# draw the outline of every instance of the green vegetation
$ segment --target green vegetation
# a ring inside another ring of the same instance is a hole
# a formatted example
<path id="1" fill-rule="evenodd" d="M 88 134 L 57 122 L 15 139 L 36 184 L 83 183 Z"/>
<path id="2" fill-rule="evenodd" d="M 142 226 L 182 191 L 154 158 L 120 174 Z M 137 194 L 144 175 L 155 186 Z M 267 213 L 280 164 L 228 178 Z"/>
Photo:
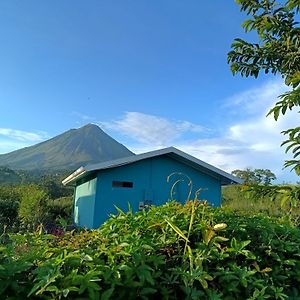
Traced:
<path id="1" fill-rule="evenodd" d="M 71 222 L 72 206 L 71 190 L 61 185 L 59 176 L 50 175 L 41 177 L 38 183 L 0 186 L 0 298 L 7 299 L 168 299 L 300 299 L 300 278 L 299 271 L 300 263 L 298 245 L 300 241 L 299 216 L 300 187 L 291 185 L 273 186 L 268 184 L 274 174 L 268 170 L 236 170 L 240 176 L 245 175 L 255 180 L 255 186 L 250 179 L 247 185 L 224 187 L 223 192 L 223 207 L 218 209 L 209 207 L 206 202 L 188 201 L 184 206 L 174 201 L 136 213 L 119 211 L 118 216 L 113 216 L 97 230 L 80 230 L 66 231 Z M 192 186 L 190 178 L 187 185 Z"/>
<path id="2" fill-rule="evenodd" d="M 183 206 L 173 201 L 159 207 L 154 207 L 136 214 L 119 212 L 118 216 L 113 216 L 97 230 L 76 232 L 68 232 L 60 236 L 55 236 L 39 232 L 22 235 L 18 234 L 5 234 L 0 238 L 5 242 L 0 248 L 0 294 L 2 299 L 24 299 L 28 298 L 45 299 L 267 299 L 300 299 L 300 263 L 298 246 L 300 242 L 300 230 L 285 223 L 278 224 L 277 219 L 261 216 L 245 217 L 220 209 L 213 209 L 198 201 L 191 201 Z"/>
<path id="3" fill-rule="evenodd" d="M 227 186 L 222 188 L 222 207 L 231 209 L 239 214 L 253 216 L 257 214 L 263 214 L 288 220 L 296 225 L 299 224 L 300 212 L 300 187 L 293 185 L 276 185 L 272 186 L 244 185 L 239 186 Z"/>
<path id="4" fill-rule="evenodd" d="M 6 167 L 0 167 L 0 183 L 1 185 L 6 184 L 19 184 L 22 182 L 22 178 L 17 172 Z"/>
<path id="5" fill-rule="evenodd" d="M 34 228 L 39 224 L 44 222 L 44 218 L 46 213 L 47 193 L 42 189 L 37 186 L 29 185 L 30 186 L 25 186 L 20 190 L 21 196 L 21 200 L 19 204 L 18 214 L 20 219 L 21 223 L 25 225 L 30 225 Z"/>
<path id="6" fill-rule="evenodd" d="M 230 186 L 223 189 L 223 208 L 210 208 L 206 202 L 188 201 L 184 206 L 174 201 L 169 202 L 159 207 L 151 207 L 139 213 L 125 212 L 119 211 L 118 216 L 113 216 L 97 230 L 66 230 L 71 223 L 72 199 L 69 195 L 71 191 L 61 186 L 56 176 L 42 176 L 38 184 L 9 185 L 0 186 L 0 299 L 7 299 L 210 299 L 300 299 L 300 254 L 298 248 L 300 240 L 299 217 L 300 190 L 298 186 L 279 186 L 265 185 L 265 178 L 260 176 L 261 172 L 254 170 L 260 180 L 260 184 L 252 185 Z"/>
<path id="7" fill-rule="evenodd" d="M 68 225 L 72 224 L 71 216 L 72 214 L 72 197 L 73 189 L 68 187 L 63 187 L 60 182 L 61 177 L 56 175 L 48 175 L 40 178 L 40 183 L 36 183 L 12 185 L 0 185 L 0 234 L 4 231 L 25 231 L 29 230 L 31 231 L 41 224 L 49 231 L 55 230 L 56 227 L 61 225 L 60 220 L 64 218 Z"/>
<path id="8" fill-rule="evenodd" d="M 228 54 L 228 61 L 231 65 L 231 69 L 234 74 L 238 73 L 245 77 L 252 76 L 257 77 L 262 70 L 266 73 L 279 74 L 284 78 L 285 84 L 289 87 L 287 92 L 279 96 L 280 99 L 268 113 L 273 115 L 276 120 L 288 111 L 299 108 L 300 104 L 300 57 L 299 53 L 300 41 L 300 27 L 298 26 L 297 17 L 300 7 L 300 0 L 277 1 L 273 0 L 235 0 L 241 6 L 241 10 L 248 14 L 251 18 L 244 22 L 243 26 L 246 32 L 255 31 L 258 36 L 258 42 L 256 43 L 246 41 L 242 39 L 236 39 L 232 45 L 232 50 Z M 285 151 L 291 151 L 293 159 L 286 161 L 285 167 L 291 166 L 300 176 L 300 127 L 288 129 L 283 132 L 288 138 L 281 145 L 288 145 Z"/>
<path id="9" fill-rule="evenodd" d="M 7 167 L 0 167 L 0 185 L 13 185 L 24 184 L 37 183 L 44 186 L 47 182 L 55 183 L 57 188 L 61 189 L 61 180 L 68 176 L 72 171 L 70 170 L 36 170 L 38 169 L 32 170 L 13 170 Z"/>
<path id="10" fill-rule="evenodd" d="M 296 224 L 298 221 L 300 214 L 300 186 L 289 184 L 270 185 L 272 180 L 276 179 L 275 174 L 268 169 L 254 169 L 248 168 L 244 170 L 234 170 L 232 174 L 244 180 L 244 185 L 237 185 L 227 186 L 222 188 L 222 206 L 233 210 L 237 212 L 249 215 L 253 215 L 257 213 L 264 213 L 268 215 L 287 218 Z"/>

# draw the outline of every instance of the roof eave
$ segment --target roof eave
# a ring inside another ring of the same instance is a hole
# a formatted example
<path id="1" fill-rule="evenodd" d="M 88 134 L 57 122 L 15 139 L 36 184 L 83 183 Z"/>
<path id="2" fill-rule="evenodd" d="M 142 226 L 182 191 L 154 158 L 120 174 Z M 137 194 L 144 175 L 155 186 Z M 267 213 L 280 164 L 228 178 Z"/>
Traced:
<path id="1" fill-rule="evenodd" d="M 234 184 L 242 184 L 243 182 L 244 181 L 238 178 L 234 178 L 232 179 L 226 178 L 224 181 L 224 176 L 221 180 L 221 185 L 224 186 Z"/>
<path id="2" fill-rule="evenodd" d="M 62 184 L 66 186 L 67 185 L 71 185 L 71 183 L 79 179 L 79 177 L 82 177 L 86 172 L 86 170 L 81 165 L 81 167 L 76 170 L 76 171 L 71 174 L 66 178 L 62 181 Z"/>

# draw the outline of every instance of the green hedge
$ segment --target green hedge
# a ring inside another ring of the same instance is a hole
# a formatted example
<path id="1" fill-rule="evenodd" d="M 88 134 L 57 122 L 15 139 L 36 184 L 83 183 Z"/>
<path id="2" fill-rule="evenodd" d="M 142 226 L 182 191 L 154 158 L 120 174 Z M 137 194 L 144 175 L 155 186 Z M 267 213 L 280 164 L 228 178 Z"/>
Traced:
<path id="1" fill-rule="evenodd" d="M 275 220 L 265 216 L 246 217 L 222 210 L 208 207 L 205 203 L 189 202 L 183 206 L 175 202 L 171 202 L 136 214 L 119 212 L 118 216 L 113 216 L 97 230 L 65 233 L 59 236 L 43 234 L 42 231 L 24 235 L 19 234 L 3 235 L 0 247 L 0 299 L 24 299 L 28 298 L 47 299 L 216 299 L 300 299 L 300 230 L 287 224 L 280 224 Z"/>

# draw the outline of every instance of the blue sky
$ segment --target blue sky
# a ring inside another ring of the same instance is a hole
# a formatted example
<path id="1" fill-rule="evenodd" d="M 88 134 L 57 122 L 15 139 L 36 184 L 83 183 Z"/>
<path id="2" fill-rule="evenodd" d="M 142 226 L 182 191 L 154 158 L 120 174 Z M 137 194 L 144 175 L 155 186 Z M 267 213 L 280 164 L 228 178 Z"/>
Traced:
<path id="1" fill-rule="evenodd" d="M 287 157 L 279 146 L 282 139 L 279 131 L 296 125 L 297 114 L 290 114 L 276 123 L 271 117 L 265 118 L 266 113 L 275 101 L 277 96 L 286 90 L 279 78 L 261 76 L 257 80 L 232 75 L 226 61 L 230 45 L 235 37 L 255 38 L 245 35 L 240 25 L 245 18 L 234 1 L 160 0 L 68 1 L 64 0 L 44 1 L 0 1 L 0 148 L 0 154 L 40 142 L 72 128 L 77 128 L 87 123 L 96 123 L 109 134 L 135 152 L 142 152 L 172 145 L 229 172 L 237 168 L 268 168 L 275 172 L 281 181 L 297 181 L 297 177 L 288 171 L 282 171 L 282 163 Z"/>

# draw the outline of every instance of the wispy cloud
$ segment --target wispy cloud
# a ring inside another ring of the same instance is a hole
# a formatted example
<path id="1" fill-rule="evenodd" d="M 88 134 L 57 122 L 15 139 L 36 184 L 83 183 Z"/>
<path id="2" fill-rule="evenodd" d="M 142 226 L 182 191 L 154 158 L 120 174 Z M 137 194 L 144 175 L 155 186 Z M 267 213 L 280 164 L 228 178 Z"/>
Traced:
<path id="1" fill-rule="evenodd" d="M 7 128 L 0 128 L 0 137 L 4 137 L 17 140 L 19 141 L 30 142 L 37 142 L 41 141 L 47 137 L 47 134 L 44 132 L 31 132 L 13 129 Z"/>
<path id="2" fill-rule="evenodd" d="M 190 132 L 197 133 L 201 133 L 208 130 L 207 129 L 197 124 L 192 123 L 187 121 L 174 121 L 164 118 L 157 116 L 142 113 L 138 112 L 126 112 L 124 116 L 118 120 L 114 120 L 110 122 L 100 122 L 100 124 L 104 129 L 117 131 L 122 133 L 136 140 L 141 143 L 154 146 L 164 146 L 174 142 L 181 137 L 186 133 Z"/>
<path id="3" fill-rule="evenodd" d="M 0 153 L 5 153 L 37 143 L 42 141 L 48 138 L 48 134 L 42 131 L 31 132 L 20 130 L 8 128 L 0 128 Z"/>

